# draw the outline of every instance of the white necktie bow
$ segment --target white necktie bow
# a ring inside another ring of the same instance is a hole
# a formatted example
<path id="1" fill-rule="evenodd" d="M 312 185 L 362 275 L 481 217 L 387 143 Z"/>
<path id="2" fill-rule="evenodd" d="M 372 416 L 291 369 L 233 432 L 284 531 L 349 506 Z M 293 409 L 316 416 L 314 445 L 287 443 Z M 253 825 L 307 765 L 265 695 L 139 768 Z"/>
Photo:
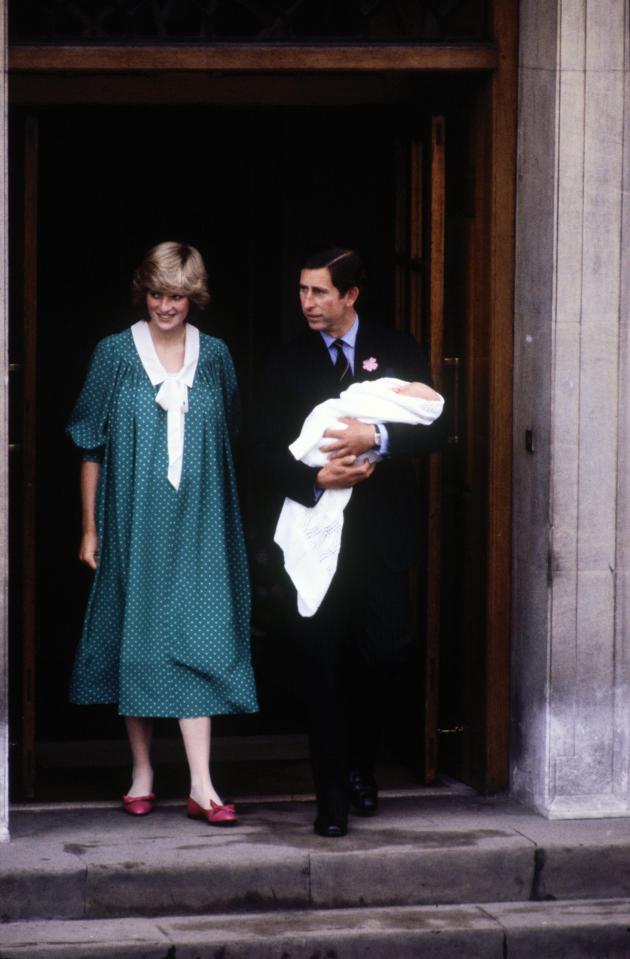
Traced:
<path id="1" fill-rule="evenodd" d="M 198 329 L 190 324 L 186 325 L 185 359 L 182 369 L 177 373 L 169 373 L 165 370 L 158 357 L 149 330 L 149 324 L 145 321 L 140 321 L 131 327 L 133 339 L 144 368 L 153 386 L 161 385 L 154 400 L 167 413 L 168 480 L 175 489 L 179 488 L 182 473 L 184 440 L 185 416 L 189 409 L 188 398 L 188 390 L 193 383 L 198 360 L 200 339 Z"/>
<path id="2" fill-rule="evenodd" d="M 169 376 L 163 382 L 156 396 L 155 401 L 167 414 L 168 480 L 175 489 L 179 489 L 183 460 L 184 417 L 188 410 L 188 387 L 176 376 Z"/>

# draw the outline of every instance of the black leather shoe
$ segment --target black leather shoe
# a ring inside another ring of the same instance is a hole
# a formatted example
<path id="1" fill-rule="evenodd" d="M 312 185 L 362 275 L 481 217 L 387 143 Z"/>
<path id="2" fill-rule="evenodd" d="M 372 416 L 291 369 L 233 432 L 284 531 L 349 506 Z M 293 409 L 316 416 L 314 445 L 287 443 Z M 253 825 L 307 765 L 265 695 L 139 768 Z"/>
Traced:
<path id="1" fill-rule="evenodd" d="M 315 821 L 314 826 L 314 832 L 318 835 L 325 838 L 339 838 L 347 835 L 347 821 L 343 819 L 335 819 L 322 816 L 318 816 Z"/>
<path id="2" fill-rule="evenodd" d="M 378 808 L 378 791 L 376 782 L 372 776 L 367 777 L 357 772 L 351 772 L 349 776 L 349 795 L 350 803 L 357 815 L 368 816 L 375 814 Z"/>

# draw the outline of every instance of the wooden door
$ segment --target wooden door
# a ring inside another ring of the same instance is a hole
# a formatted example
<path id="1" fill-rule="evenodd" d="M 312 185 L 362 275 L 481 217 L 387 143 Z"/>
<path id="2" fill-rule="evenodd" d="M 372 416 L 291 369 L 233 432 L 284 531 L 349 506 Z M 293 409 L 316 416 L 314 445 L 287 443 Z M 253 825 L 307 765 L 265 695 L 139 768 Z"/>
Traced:
<path id="1" fill-rule="evenodd" d="M 24 116 L 15 126 L 14 162 L 19 157 L 22 174 L 13 197 L 15 217 L 22 227 L 14 234 L 12 255 L 20 262 L 19 286 L 13 299 L 9 365 L 11 420 L 10 455 L 11 537 L 13 547 L 11 557 L 11 589 L 12 657 L 20 663 L 19 680 L 12 683 L 12 715 L 19 731 L 21 793 L 30 799 L 35 793 L 35 719 L 36 563 L 36 345 L 37 313 L 38 125 L 36 117 Z"/>
<path id="2" fill-rule="evenodd" d="M 491 434 L 490 372 L 498 345 L 491 339 L 486 308 L 490 234 L 488 220 L 490 189 L 487 130 L 479 120 L 484 96 L 472 94 L 468 104 L 459 104 L 442 114 L 409 122 L 399 144 L 396 255 L 397 326 L 412 333 L 427 351 L 435 387 L 446 396 L 444 452 L 432 455 L 418 478 L 426 492 L 426 567 L 412 585 L 416 603 L 417 628 L 423 644 L 416 694 L 422 699 L 421 728 L 408 741 L 417 753 L 416 765 L 424 782 L 432 782 L 442 772 L 486 792 L 505 784 L 506 748 L 490 750 L 488 745 L 501 739 L 507 723 L 507 665 L 496 666 L 494 650 L 507 647 L 503 624 L 492 616 L 488 601 L 497 572 L 492 559 L 496 544 L 491 532 L 490 511 Z"/>
<path id="3" fill-rule="evenodd" d="M 494 220 L 507 206 L 494 204 L 489 168 L 494 140 L 487 123 L 488 105 L 482 94 L 457 97 L 459 115 L 450 108 L 443 114 L 428 116 L 409 104 L 399 138 L 396 233 L 396 323 L 413 332 L 428 350 L 435 381 L 449 400 L 449 433 L 460 440 L 431 462 L 427 476 L 418 477 L 428 488 L 428 577 L 416 586 L 418 609 L 427 610 L 425 655 L 417 683 L 423 711 L 408 742 L 418 751 L 422 778 L 431 782 L 439 768 L 482 789 L 505 784 L 507 696 L 507 635 L 504 615 L 499 614 L 509 601 L 509 571 L 498 553 L 506 553 L 505 537 L 496 535 L 497 524 L 505 528 L 506 469 L 497 472 L 497 442 L 490 430 L 509 394 L 508 336 L 496 336 L 497 321 L 507 324 L 505 307 L 494 320 L 490 287 L 511 274 L 493 270 Z M 34 782 L 34 726 L 35 550 L 34 536 L 35 334 L 37 275 L 37 125 L 32 121 L 18 129 L 23 145 L 24 182 L 17 191 L 26 224 L 12 253 L 23 266 L 23 276 L 13 289 L 24 289 L 23 297 L 14 296 L 14 328 L 25 345 L 20 356 L 13 354 L 14 405 L 24 410 L 13 459 L 21 471 L 22 502 L 14 496 L 19 512 L 14 529 L 31 544 L 24 551 L 23 568 L 13 575 L 25 581 L 19 604 L 25 630 L 23 644 L 16 647 L 23 664 L 22 707 L 15 729 L 21 725 L 25 794 L 32 794 Z M 472 155 L 475 174 L 467 179 L 471 195 L 453 204 L 453 186 Z M 502 383 L 493 385 L 491 370 L 501 367 Z M 504 511 L 491 508 L 500 490 Z M 42 145 L 45 140 L 45 120 L 42 116 Z M 453 156 L 465 158 L 453 167 Z M 461 302 L 452 303 L 455 290 Z M 502 168 L 492 159 L 492 170 Z"/>
<path id="4" fill-rule="evenodd" d="M 435 388 L 441 392 L 443 377 L 444 273 L 445 238 L 445 120 L 443 116 L 433 116 L 421 122 L 419 132 L 405 137 L 398 143 L 396 215 L 396 325 L 413 335 L 426 350 Z M 426 564 L 415 574 L 411 585 L 417 629 L 422 638 L 422 663 L 419 695 L 422 701 L 421 747 L 415 763 L 424 782 L 432 782 L 437 778 L 438 694 L 440 629 L 441 499 L 442 453 L 429 456 L 424 476 L 419 470 L 418 480 L 425 489 L 427 506 L 426 527 Z"/>

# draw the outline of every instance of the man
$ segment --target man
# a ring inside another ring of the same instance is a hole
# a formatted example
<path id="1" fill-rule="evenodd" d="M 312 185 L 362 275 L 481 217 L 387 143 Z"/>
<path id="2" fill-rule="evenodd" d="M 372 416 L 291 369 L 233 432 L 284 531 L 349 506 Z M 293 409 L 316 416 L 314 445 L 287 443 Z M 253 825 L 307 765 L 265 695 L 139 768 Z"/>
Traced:
<path id="1" fill-rule="evenodd" d="M 258 459 L 281 502 L 286 496 L 308 507 L 315 506 L 323 489 L 354 488 L 346 510 L 338 566 L 330 588 L 315 615 L 306 619 L 294 614 L 293 637 L 300 660 L 302 685 L 308 713 L 309 746 L 317 799 L 316 833 L 329 839 L 346 835 L 349 804 L 358 814 L 369 815 L 377 811 L 378 797 L 374 773 L 387 681 L 414 643 L 410 614 L 408 570 L 420 559 L 422 524 L 412 457 L 439 446 L 439 426 L 419 427 L 396 424 L 369 425 L 349 418 L 345 430 L 328 430 L 331 457 L 322 469 L 310 468 L 292 457 L 287 447 L 298 435 L 305 417 L 315 405 L 345 389 L 352 381 L 390 376 L 430 383 L 429 371 L 418 344 L 411 336 L 359 320 L 355 308 L 363 278 L 362 262 L 354 251 L 334 248 L 307 258 L 300 274 L 300 304 L 308 327 L 295 341 L 273 350 L 265 376 L 263 417 L 256 432 Z M 360 454 L 375 448 L 385 457 L 378 464 L 355 461 Z"/>

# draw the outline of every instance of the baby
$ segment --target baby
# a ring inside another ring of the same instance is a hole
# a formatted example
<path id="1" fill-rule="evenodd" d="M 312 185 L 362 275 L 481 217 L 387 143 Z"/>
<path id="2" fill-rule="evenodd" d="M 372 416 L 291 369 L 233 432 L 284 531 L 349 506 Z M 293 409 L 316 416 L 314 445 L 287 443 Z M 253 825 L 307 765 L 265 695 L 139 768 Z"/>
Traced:
<path id="1" fill-rule="evenodd" d="M 416 381 L 397 381 L 392 378 L 383 377 L 375 381 L 369 381 L 359 385 L 363 388 L 376 384 L 397 394 L 402 396 L 437 402 L 443 404 L 443 398 L 434 390 L 426 384 Z M 326 453 L 331 444 L 327 446 L 323 445 L 327 438 L 330 442 L 331 437 L 327 437 L 326 433 L 330 430 L 347 428 L 347 424 L 342 422 L 336 422 L 327 427 L 322 438 L 319 448 L 322 453 Z M 356 460 L 357 463 L 368 461 L 375 462 L 382 458 L 377 450 L 371 450 L 358 456 Z M 367 421 L 364 415 L 356 417 L 362 421 Z M 324 402 L 316 409 L 327 406 Z M 391 418 L 390 422 L 398 422 Z M 339 400 L 332 401 L 337 404 Z"/>
<path id="2" fill-rule="evenodd" d="M 430 425 L 442 412 L 444 400 L 438 393 L 423 383 L 403 381 L 389 376 L 375 380 L 354 383 L 337 397 L 325 401 L 314 408 L 304 422 L 300 435 L 289 447 L 293 456 L 312 467 L 322 467 L 329 461 L 332 436 L 324 436 L 327 430 L 344 429 L 348 426 L 339 420 L 343 417 L 355 418 L 370 424 L 402 423 L 410 425 Z M 343 523 L 343 513 L 352 493 L 352 489 L 328 489 L 323 492 L 315 506 L 307 508 L 286 497 L 284 502 L 273 539 L 283 549 L 285 567 L 297 590 L 299 612 L 306 617 L 315 613 L 326 593 L 336 569 Z M 356 459 L 375 462 L 383 458 L 377 450 L 369 450 Z"/>
<path id="3" fill-rule="evenodd" d="M 313 467 L 323 467 L 328 461 L 327 449 L 331 444 L 331 438 L 324 435 L 329 429 L 344 429 L 348 425 L 339 421 L 343 417 L 355 418 L 366 423 L 404 423 L 410 425 L 429 425 L 441 414 L 444 401 L 439 394 L 423 383 L 405 381 L 391 377 L 383 377 L 376 380 L 354 383 L 337 397 L 329 399 L 317 405 L 306 418 L 299 436 L 289 447 L 295 458 Z M 362 455 L 372 462 L 381 458 L 375 450 Z"/>

